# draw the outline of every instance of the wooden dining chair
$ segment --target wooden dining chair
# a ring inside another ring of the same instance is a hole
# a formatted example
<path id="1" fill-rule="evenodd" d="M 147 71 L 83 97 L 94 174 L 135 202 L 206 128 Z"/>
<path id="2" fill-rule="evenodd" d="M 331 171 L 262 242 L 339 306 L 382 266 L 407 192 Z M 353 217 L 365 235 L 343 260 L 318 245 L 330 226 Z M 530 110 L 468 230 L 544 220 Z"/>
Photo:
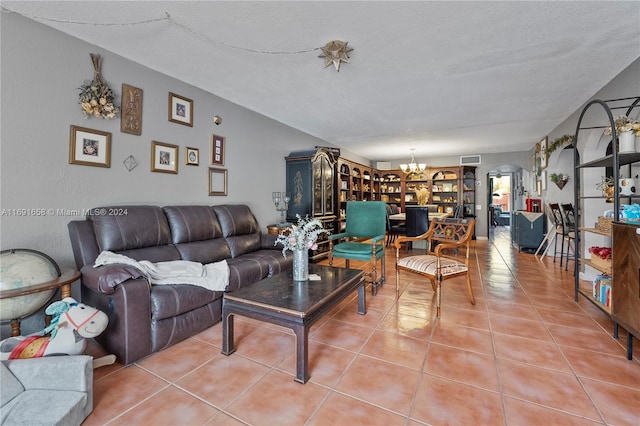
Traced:
<path id="1" fill-rule="evenodd" d="M 468 297 L 471 304 L 476 304 L 469 272 L 469 256 L 475 223 L 475 219 L 446 218 L 433 218 L 428 231 L 420 236 L 412 237 L 398 237 L 394 243 L 396 250 L 396 297 L 400 298 L 399 281 L 401 271 L 411 272 L 425 277 L 430 280 L 432 288 L 436 294 L 436 316 L 440 318 L 442 289 L 442 282 L 449 279 L 462 276 L 466 277 Z M 427 240 L 427 248 L 425 254 L 401 257 L 401 246 L 403 242 L 415 242 Z"/>

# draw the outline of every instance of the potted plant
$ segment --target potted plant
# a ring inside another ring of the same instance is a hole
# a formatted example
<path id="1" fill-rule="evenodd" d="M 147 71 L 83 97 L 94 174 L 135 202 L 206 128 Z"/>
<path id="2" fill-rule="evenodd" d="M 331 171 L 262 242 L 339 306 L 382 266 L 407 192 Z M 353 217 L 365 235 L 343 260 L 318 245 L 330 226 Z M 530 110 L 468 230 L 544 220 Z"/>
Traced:
<path id="1" fill-rule="evenodd" d="M 550 180 L 554 183 L 562 190 L 563 188 L 569 180 L 570 176 L 566 174 L 561 172 L 562 173 L 552 173 L 550 176 Z"/>
<path id="2" fill-rule="evenodd" d="M 636 120 L 630 118 L 626 116 L 620 116 L 614 119 L 614 123 L 619 142 L 619 147 L 618 149 L 620 153 L 624 153 L 635 152 L 635 137 L 640 135 L 640 123 Z M 609 125 L 605 130 L 605 135 L 612 135 L 612 129 Z"/>

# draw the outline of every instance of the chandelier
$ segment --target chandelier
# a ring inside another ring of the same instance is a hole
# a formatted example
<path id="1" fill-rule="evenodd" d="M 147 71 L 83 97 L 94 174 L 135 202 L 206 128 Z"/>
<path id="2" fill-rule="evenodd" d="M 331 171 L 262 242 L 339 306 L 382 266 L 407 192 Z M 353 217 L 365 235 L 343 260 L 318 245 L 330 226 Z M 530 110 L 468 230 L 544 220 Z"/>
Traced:
<path id="1" fill-rule="evenodd" d="M 400 164 L 400 169 L 405 173 L 412 173 L 424 171 L 426 167 L 426 163 L 419 163 L 421 164 L 416 163 L 415 159 L 414 154 L 415 149 L 411 149 L 411 161 L 408 165 L 406 164 Z"/>

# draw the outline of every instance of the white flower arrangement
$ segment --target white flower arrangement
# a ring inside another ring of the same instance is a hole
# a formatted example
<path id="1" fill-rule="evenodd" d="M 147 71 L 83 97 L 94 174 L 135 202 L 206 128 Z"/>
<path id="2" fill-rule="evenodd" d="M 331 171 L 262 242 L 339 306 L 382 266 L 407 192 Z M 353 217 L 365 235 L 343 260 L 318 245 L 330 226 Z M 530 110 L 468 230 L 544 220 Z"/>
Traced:
<path id="1" fill-rule="evenodd" d="M 620 116 L 615 118 L 614 122 L 617 134 L 628 131 L 633 131 L 636 136 L 640 136 L 640 123 L 637 121 L 626 116 Z M 605 129 L 605 135 L 612 135 L 612 129 L 610 126 Z"/>
<path id="2" fill-rule="evenodd" d="M 319 236 L 324 233 L 329 235 L 329 231 L 323 228 L 321 222 L 317 219 L 311 219 L 306 215 L 303 219 L 300 215 L 296 215 L 298 220 L 296 225 L 292 225 L 291 230 L 289 234 L 279 234 L 274 245 L 281 244 L 283 245 L 282 253 L 285 258 L 286 256 L 286 251 L 307 250 L 317 250 L 317 241 Z"/>

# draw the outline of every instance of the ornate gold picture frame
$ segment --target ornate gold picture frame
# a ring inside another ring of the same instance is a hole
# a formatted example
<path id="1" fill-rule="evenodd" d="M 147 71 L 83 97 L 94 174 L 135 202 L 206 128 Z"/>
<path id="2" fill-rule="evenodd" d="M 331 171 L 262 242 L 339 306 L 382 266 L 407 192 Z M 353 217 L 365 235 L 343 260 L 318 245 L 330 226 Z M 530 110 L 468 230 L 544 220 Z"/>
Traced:
<path id="1" fill-rule="evenodd" d="M 178 173 L 178 147 L 179 146 L 156 141 L 152 141 L 151 152 L 151 171 L 156 172 L 176 174 Z"/>
<path id="2" fill-rule="evenodd" d="M 111 133 L 70 125 L 70 132 L 69 163 L 73 164 L 100 167 L 110 167 L 111 152 Z"/>

